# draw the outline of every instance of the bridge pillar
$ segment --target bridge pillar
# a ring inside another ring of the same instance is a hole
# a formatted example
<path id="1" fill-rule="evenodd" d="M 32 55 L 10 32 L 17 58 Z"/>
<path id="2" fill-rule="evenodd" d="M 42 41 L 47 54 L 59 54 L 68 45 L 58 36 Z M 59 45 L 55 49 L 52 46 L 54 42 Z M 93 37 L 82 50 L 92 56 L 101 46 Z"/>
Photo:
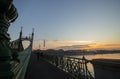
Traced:
<path id="1" fill-rule="evenodd" d="M 11 56 L 12 53 L 9 47 L 9 43 L 10 37 L 8 33 L 7 32 L 11 22 L 12 22 L 16 19 L 18 15 L 16 9 L 12 3 L 13 0 L 0 0 L 0 79 L 13 79 L 13 74 L 11 70 L 11 66 L 10 62 L 12 58 L 12 54 Z"/>
<path id="2" fill-rule="evenodd" d="M 92 60 L 92 63 L 94 67 L 95 77 L 95 79 L 120 79 L 120 59 L 96 59 Z"/>

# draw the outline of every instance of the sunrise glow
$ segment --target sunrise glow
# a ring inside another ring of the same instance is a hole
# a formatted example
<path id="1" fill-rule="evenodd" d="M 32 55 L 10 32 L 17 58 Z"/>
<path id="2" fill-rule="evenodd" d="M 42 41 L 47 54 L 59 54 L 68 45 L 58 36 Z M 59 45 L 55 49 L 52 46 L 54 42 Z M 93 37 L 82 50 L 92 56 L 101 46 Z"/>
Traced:
<path id="1" fill-rule="evenodd" d="M 33 49 L 57 49 L 72 50 L 94 50 L 105 49 L 109 50 L 116 49 L 120 49 L 120 44 L 109 44 L 105 43 L 107 44 L 103 43 L 104 44 L 100 43 L 102 44 L 96 43 L 93 41 L 82 41 L 72 40 L 74 41 L 70 40 L 53 40 L 55 41 L 51 40 L 47 40 L 44 48 L 43 44 L 43 40 L 35 40 L 33 44 Z"/>
<path id="2" fill-rule="evenodd" d="M 11 36 L 12 40 L 18 38 L 19 32 L 21 28 L 22 25 L 23 29 L 23 35 L 28 34 L 28 36 L 31 32 L 33 27 L 35 30 L 34 41 L 33 45 L 33 49 L 57 49 L 72 50 L 87 49 L 85 50 L 92 49 L 120 49 L 120 5 L 120 1 L 118 0 L 69 0 L 31 0 L 27 1 L 23 0 L 18 0 L 20 1 L 15 0 L 14 2 L 17 9 L 18 9 L 19 15 L 19 16 L 16 22 L 12 24 L 10 28 L 9 27 L 9 32 Z M 45 46 L 43 46 L 43 40 L 47 41 L 46 42 Z"/>

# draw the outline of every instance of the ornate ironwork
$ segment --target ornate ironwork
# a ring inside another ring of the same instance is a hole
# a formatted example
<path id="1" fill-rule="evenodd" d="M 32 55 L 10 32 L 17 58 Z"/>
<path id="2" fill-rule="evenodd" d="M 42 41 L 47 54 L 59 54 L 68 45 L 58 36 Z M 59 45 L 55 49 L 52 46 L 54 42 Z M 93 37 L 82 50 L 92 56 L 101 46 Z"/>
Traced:
<path id="1" fill-rule="evenodd" d="M 23 39 L 22 41 L 26 40 L 30 41 L 30 43 L 28 47 L 22 51 L 17 52 L 19 61 L 20 63 L 13 61 L 10 62 L 12 66 L 11 70 L 14 74 L 14 78 L 12 79 L 24 79 L 25 77 L 27 68 L 29 61 L 32 49 L 33 38 L 34 34 L 35 33 L 31 33 L 33 34 L 30 38 L 29 36 L 29 39 Z M 13 42 L 15 42 L 14 40 Z M 17 40 L 16 39 L 16 41 L 17 41 Z M 19 42 L 18 41 L 18 43 L 19 43 Z"/>
<path id="2" fill-rule="evenodd" d="M 14 22 L 18 16 L 18 14 L 17 10 L 13 4 L 12 5 L 13 0 L 0 0 L 0 79 L 24 79 L 27 67 L 30 57 L 32 49 L 32 45 L 33 41 L 34 32 L 33 30 L 32 36 L 28 37 L 30 38 L 25 37 L 27 38 L 22 38 L 22 28 L 21 30 L 19 39 L 18 39 L 14 41 L 10 42 L 10 37 L 8 33 L 7 32 L 10 25 L 10 23 Z M 27 47 L 29 48 L 23 49 L 22 42 L 23 41 L 26 40 L 30 41 L 30 45 Z"/>
<path id="3" fill-rule="evenodd" d="M 14 22 L 18 16 L 17 10 L 16 9 L 13 4 L 12 5 L 13 0 L 0 0 L 0 79 L 12 79 L 13 77 L 13 73 L 9 70 L 11 69 L 11 65 L 10 62 L 12 58 L 11 53 L 11 49 L 10 51 L 9 44 L 10 36 L 7 32 L 10 25 L 10 23 Z"/>
<path id="4" fill-rule="evenodd" d="M 89 60 L 85 59 L 84 55 L 83 58 L 79 58 L 69 57 L 60 56 L 52 55 L 46 55 L 45 53 L 43 57 L 52 64 L 65 71 L 69 73 L 79 79 L 94 79 L 94 78 L 91 74 L 89 70 L 88 71 L 87 63 L 89 63 Z"/>

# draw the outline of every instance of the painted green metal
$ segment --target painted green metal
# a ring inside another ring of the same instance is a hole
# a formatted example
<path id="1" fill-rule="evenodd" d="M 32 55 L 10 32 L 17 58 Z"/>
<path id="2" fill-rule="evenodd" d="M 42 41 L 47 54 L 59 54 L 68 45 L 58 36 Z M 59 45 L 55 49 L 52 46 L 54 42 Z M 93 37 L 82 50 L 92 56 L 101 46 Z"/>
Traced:
<path id="1" fill-rule="evenodd" d="M 26 72 L 29 61 L 31 53 L 32 46 L 30 43 L 30 46 L 28 48 L 21 52 L 18 52 L 19 57 L 17 58 L 21 61 L 19 62 L 11 62 L 12 66 L 13 64 L 11 71 L 14 72 L 14 79 L 24 79 Z"/>
<path id="2" fill-rule="evenodd" d="M 10 70 L 11 70 L 11 66 L 10 62 L 12 58 L 11 53 L 11 51 L 9 47 L 9 43 L 10 37 L 8 33 L 7 32 L 11 22 L 14 22 L 18 15 L 17 11 L 13 4 L 12 5 L 13 0 L 0 0 L 0 79 L 12 79 L 14 75 Z"/>
<path id="3" fill-rule="evenodd" d="M 94 78 L 91 74 L 87 67 L 87 63 L 89 63 L 89 60 L 85 59 L 84 55 L 83 58 L 79 58 L 69 57 L 62 56 L 52 55 L 47 55 L 45 53 L 43 57 L 52 64 L 65 71 L 69 73 L 79 79 L 94 79 Z"/>
<path id="4" fill-rule="evenodd" d="M 11 71 L 14 73 L 14 76 L 13 79 L 24 79 L 25 76 L 26 74 L 27 66 L 28 66 L 29 60 L 30 59 L 31 51 L 32 51 L 33 36 L 34 36 L 34 33 L 32 33 L 32 36 L 30 38 L 27 38 L 27 39 L 26 38 L 21 38 L 24 41 L 24 40 L 27 40 L 30 41 L 30 43 L 29 46 L 26 49 L 20 52 L 19 49 L 16 49 L 18 52 L 16 52 L 18 56 L 18 59 L 19 61 L 13 60 L 11 61 L 11 65 L 12 65 Z M 19 45 L 19 41 L 17 40 L 16 41 L 13 41 L 13 43 L 15 42 L 15 43 L 18 43 L 17 47 Z M 10 44 L 12 44 L 11 42 Z M 10 45 L 11 47 L 12 45 Z M 17 48 L 15 47 L 15 48 Z M 15 46 L 16 46 L 16 45 Z M 13 49 L 14 49 L 14 48 Z M 14 51 L 15 51 L 15 50 Z"/>
<path id="5" fill-rule="evenodd" d="M 21 43 L 21 42 L 22 41 L 20 37 L 19 40 L 20 38 L 19 42 L 20 44 L 16 47 L 15 48 L 21 49 L 19 50 L 17 50 L 11 47 L 13 43 L 12 42 L 10 47 L 10 37 L 8 33 L 7 32 L 10 25 L 10 23 L 14 22 L 18 16 L 18 14 L 17 10 L 13 4 L 13 2 L 12 4 L 13 0 L 0 0 L 0 79 L 24 79 L 26 72 L 27 66 L 29 62 L 30 56 L 32 49 L 32 45 L 34 33 L 32 33 L 32 36 L 28 39 L 30 42 L 30 46 L 29 44 L 28 48 L 23 51 L 21 51 L 22 44 Z M 22 52 L 19 52 L 20 51 Z"/>

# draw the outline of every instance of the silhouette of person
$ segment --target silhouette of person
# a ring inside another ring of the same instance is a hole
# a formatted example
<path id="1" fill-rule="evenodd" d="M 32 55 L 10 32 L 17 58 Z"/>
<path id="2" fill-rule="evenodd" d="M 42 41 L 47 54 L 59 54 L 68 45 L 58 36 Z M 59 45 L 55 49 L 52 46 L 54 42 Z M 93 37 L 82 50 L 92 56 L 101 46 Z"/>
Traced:
<path id="1" fill-rule="evenodd" d="M 42 53 L 41 51 L 40 56 L 43 57 L 43 52 Z"/>
<path id="2" fill-rule="evenodd" d="M 38 52 L 36 53 L 37 57 L 37 59 L 38 61 L 40 57 L 40 53 Z"/>

